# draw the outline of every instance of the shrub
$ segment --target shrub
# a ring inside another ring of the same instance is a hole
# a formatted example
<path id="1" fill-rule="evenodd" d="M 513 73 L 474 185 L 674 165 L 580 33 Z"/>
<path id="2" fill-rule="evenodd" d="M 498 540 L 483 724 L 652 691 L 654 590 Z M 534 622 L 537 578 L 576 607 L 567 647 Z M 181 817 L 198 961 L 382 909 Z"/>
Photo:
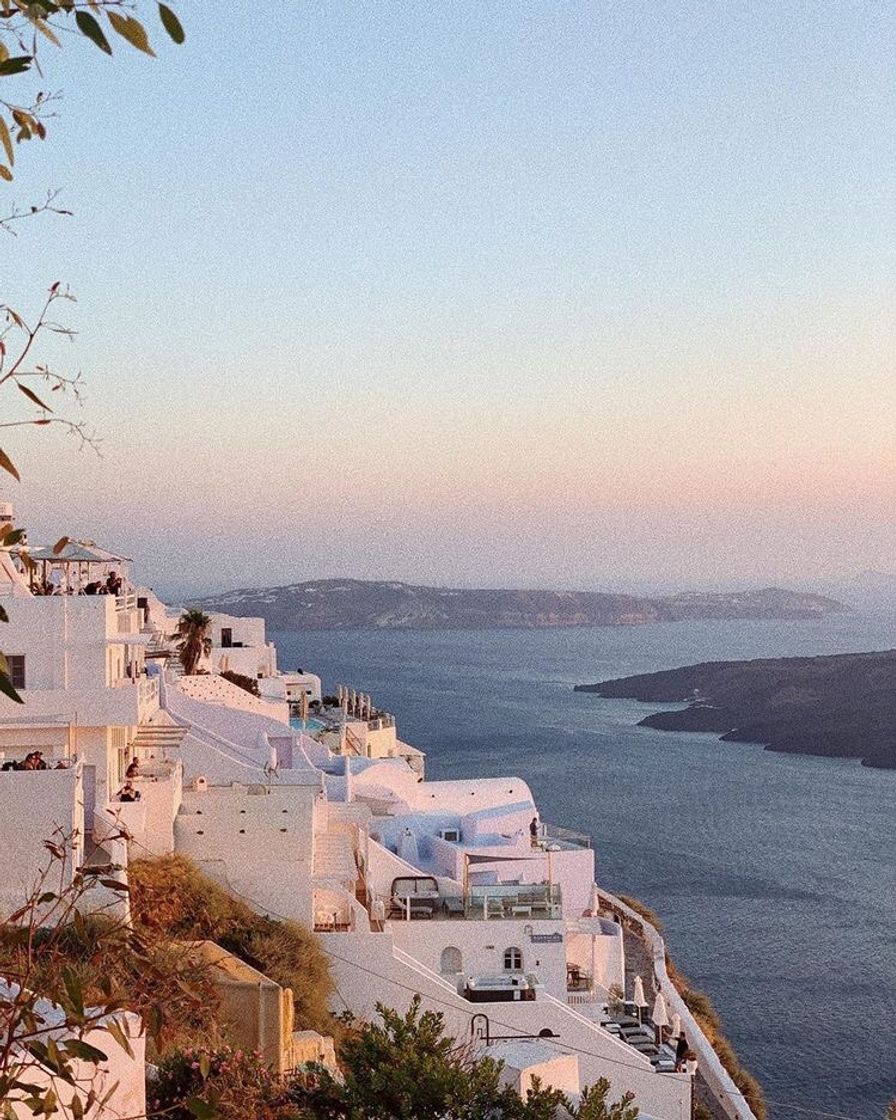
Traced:
<path id="1" fill-rule="evenodd" d="M 149 1035 L 150 1053 L 163 1053 L 171 1047 L 188 1045 L 204 1037 L 214 1036 L 219 1000 L 210 976 L 196 965 L 181 946 L 173 945 L 163 936 L 136 937 L 123 923 L 102 915 L 76 916 L 74 920 L 54 927 L 36 930 L 30 945 L 15 926 L 0 927 L 0 973 L 11 978 L 26 976 L 28 955 L 32 956 L 30 982 L 38 991 L 52 993 L 59 988 L 62 975 L 72 977 L 81 990 L 86 1005 L 103 1005 L 114 1001 L 141 1015 Z"/>
<path id="2" fill-rule="evenodd" d="M 679 972 L 671 962 L 667 960 L 667 973 L 716 1053 L 725 1069 L 745 1098 L 758 1120 L 765 1120 L 767 1109 L 760 1084 L 741 1064 L 730 1042 L 723 1034 L 721 1018 L 706 994 L 692 987 L 690 981 Z"/>
<path id="3" fill-rule="evenodd" d="M 196 1120 L 197 1116 L 209 1115 L 218 1120 L 291 1120 L 298 1116 L 279 1078 L 262 1063 L 258 1053 L 249 1054 L 226 1047 L 211 1049 L 203 1047 L 174 1053 L 159 1063 L 156 1079 L 146 1087 L 150 1115 L 162 1114 L 171 1120 Z"/>
<path id="4" fill-rule="evenodd" d="M 439 1117 L 491 1118 L 495 1120 L 557 1120 L 560 1115 L 580 1120 L 637 1120 L 638 1112 L 630 1093 L 611 1104 L 609 1082 L 603 1079 L 583 1089 L 578 1107 L 573 1105 L 560 1090 L 541 1085 L 536 1077 L 524 1098 L 502 1080 L 502 1064 L 489 1057 L 477 1057 L 468 1047 L 445 1035 L 442 1013 L 421 1010 L 421 998 L 416 996 L 405 1014 L 378 1005 L 379 1023 L 351 1024 L 340 1049 L 341 1079 L 321 1068 L 295 1077 L 290 1095 L 303 1110 L 302 1115 L 320 1120 L 411 1120 Z"/>
<path id="5" fill-rule="evenodd" d="M 645 904 L 639 900 L 630 896 L 618 895 L 619 899 L 653 926 L 659 933 L 663 933 L 663 925 L 661 920 L 656 913 Z"/>
<path id="6" fill-rule="evenodd" d="M 210 939 L 292 991 L 296 1029 L 312 1029 L 327 1033 L 333 1033 L 334 1023 L 327 1006 L 332 987 L 327 961 L 314 935 L 297 922 L 276 920 L 262 916 L 207 877 L 189 860 L 182 856 L 172 855 L 156 859 L 135 861 L 128 867 L 132 906 L 136 928 L 161 932 L 172 938 L 188 940 Z"/>
<path id="7" fill-rule="evenodd" d="M 223 670 L 219 675 L 224 679 L 257 697 L 260 695 L 257 679 L 231 670 Z"/>

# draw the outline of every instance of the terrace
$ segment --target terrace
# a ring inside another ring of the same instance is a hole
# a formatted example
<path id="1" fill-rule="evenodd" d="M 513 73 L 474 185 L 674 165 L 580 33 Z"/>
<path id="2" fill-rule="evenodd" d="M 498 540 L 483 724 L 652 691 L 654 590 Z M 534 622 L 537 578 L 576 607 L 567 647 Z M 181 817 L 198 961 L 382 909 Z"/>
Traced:
<path id="1" fill-rule="evenodd" d="M 495 920 L 516 919 L 559 920 L 562 916 L 562 899 L 560 887 L 556 884 L 498 884 L 469 886 L 465 894 L 447 893 L 434 877 L 424 876 L 417 877 L 407 876 L 394 879 L 387 907 L 381 902 L 387 918 L 406 920 Z"/>
<path id="2" fill-rule="evenodd" d="M 592 845 L 592 839 L 590 835 L 547 822 L 541 822 L 538 827 L 534 846 L 547 851 L 590 849 Z"/>

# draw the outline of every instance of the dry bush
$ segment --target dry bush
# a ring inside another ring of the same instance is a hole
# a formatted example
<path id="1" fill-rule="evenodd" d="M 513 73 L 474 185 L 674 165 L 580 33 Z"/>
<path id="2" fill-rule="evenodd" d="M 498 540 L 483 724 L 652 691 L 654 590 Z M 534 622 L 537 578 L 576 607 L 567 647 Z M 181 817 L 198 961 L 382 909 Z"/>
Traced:
<path id="1" fill-rule="evenodd" d="M 667 958 L 667 972 L 701 1029 L 706 1036 L 727 1072 L 743 1095 L 758 1120 L 765 1120 L 767 1109 L 760 1083 L 741 1064 L 730 1042 L 723 1034 L 721 1020 L 708 995 L 692 987 L 690 982 Z"/>
<path id="2" fill-rule="evenodd" d="M 160 932 L 173 939 L 194 940 L 213 940 L 293 993 L 296 1029 L 312 1029 L 327 1033 L 333 1033 L 334 1023 L 328 1008 L 328 1000 L 332 989 L 327 960 L 312 932 L 296 922 L 275 920 L 260 915 L 206 876 L 184 856 L 172 855 L 156 859 L 135 861 L 129 867 L 132 908 L 137 929 Z"/>
<path id="3" fill-rule="evenodd" d="M 105 916 L 76 914 L 73 921 L 52 928 L 27 930 L 10 926 L 0 927 L 0 974 L 17 981 L 28 975 L 28 983 L 38 992 L 55 993 L 64 988 L 65 973 L 77 978 L 86 1006 L 116 1004 L 139 1013 L 146 1027 L 150 1054 L 158 1054 L 216 1035 L 215 1017 L 219 1004 L 210 976 L 188 959 L 182 947 L 170 944 L 165 938 L 137 936 L 121 922 Z"/>
<path id="4" fill-rule="evenodd" d="M 659 933 L 663 933 L 663 925 L 661 920 L 656 913 L 645 904 L 639 900 L 630 896 L 622 895 L 618 895 L 619 899 L 626 905 L 654 927 Z"/>

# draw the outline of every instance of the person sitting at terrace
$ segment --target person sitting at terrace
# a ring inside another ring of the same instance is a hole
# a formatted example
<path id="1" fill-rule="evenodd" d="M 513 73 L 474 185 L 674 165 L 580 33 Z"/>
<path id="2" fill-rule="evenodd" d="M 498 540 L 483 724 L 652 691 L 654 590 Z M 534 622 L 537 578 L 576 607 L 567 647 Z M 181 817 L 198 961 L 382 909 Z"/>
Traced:
<path id="1" fill-rule="evenodd" d="M 22 765 L 22 769 L 27 770 L 44 770 L 48 769 L 47 763 L 43 759 L 41 751 L 37 750 L 29 753 L 26 757 Z"/>
<path id="2" fill-rule="evenodd" d="M 121 591 L 123 583 L 122 579 L 115 571 L 111 571 L 107 577 L 106 584 L 107 592 L 110 594 L 119 595 Z"/>
<path id="3" fill-rule="evenodd" d="M 126 781 L 119 795 L 119 801 L 124 802 L 134 802 L 140 799 L 140 792 L 135 789 L 131 781 Z"/>
<path id="4" fill-rule="evenodd" d="M 128 766 L 125 775 L 127 779 L 131 779 L 136 778 L 139 774 L 139 764 L 138 760 L 135 756 Z"/>

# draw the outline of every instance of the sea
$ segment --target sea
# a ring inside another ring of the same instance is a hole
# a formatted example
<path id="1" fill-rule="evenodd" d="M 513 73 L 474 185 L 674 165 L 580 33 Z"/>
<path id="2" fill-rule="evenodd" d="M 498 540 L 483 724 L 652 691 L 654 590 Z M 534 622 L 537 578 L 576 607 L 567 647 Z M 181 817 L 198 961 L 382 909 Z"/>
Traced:
<path id="1" fill-rule="evenodd" d="M 721 743 L 713 734 L 661 732 L 636 726 L 656 706 L 573 692 L 573 685 L 711 660 L 853 652 L 896 648 L 896 616 L 891 612 L 838 615 L 811 621 L 691 622 L 634 627 L 563 630 L 455 632 L 348 631 L 273 634 L 282 668 L 304 667 L 322 675 L 326 689 L 342 682 L 372 694 L 377 705 L 396 714 L 401 738 L 427 751 L 427 777 L 520 776 L 528 782 L 545 820 L 591 834 L 597 857 L 597 879 L 610 890 L 639 897 L 660 915 L 674 963 L 713 1000 L 740 1059 L 761 1081 L 773 1120 L 811 1120 L 811 1116 L 882 1120 L 889 1100 L 896 1097 L 896 772 L 868 769 L 853 761 L 777 754 L 753 745 Z"/>

